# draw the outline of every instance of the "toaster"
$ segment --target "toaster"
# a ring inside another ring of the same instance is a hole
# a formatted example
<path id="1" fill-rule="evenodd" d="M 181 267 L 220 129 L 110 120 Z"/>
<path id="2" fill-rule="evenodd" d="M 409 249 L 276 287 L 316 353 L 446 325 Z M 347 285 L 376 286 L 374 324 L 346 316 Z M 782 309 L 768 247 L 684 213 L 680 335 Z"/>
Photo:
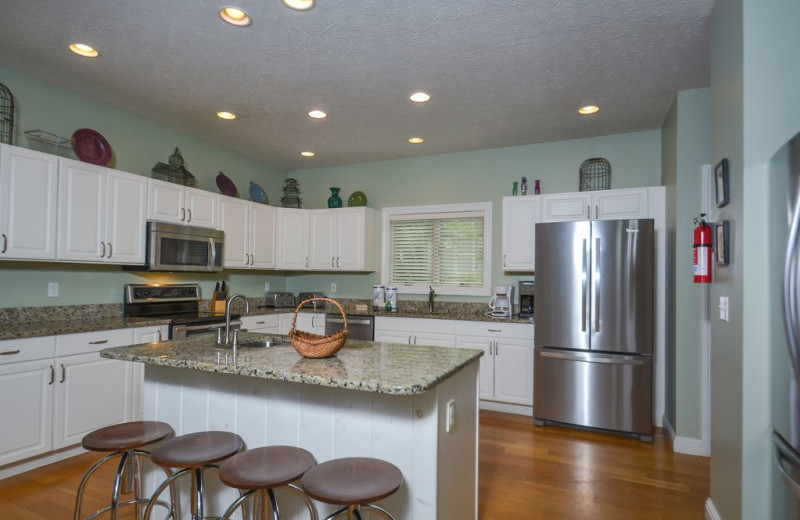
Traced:
<path id="1" fill-rule="evenodd" d="M 313 298 L 325 298 L 325 295 L 323 293 L 315 292 L 300 292 L 297 298 L 297 302 L 298 306 L 301 302 Z M 326 302 L 322 301 L 312 301 L 303 306 L 306 308 L 311 308 L 316 309 L 325 307 Z"/>
<path id="2" fill-rule="evenodd" d="M 288 292 L 267 292 L 265 298 L 265 307 L 294 307 L 294 297 L 292 293 Z"/>

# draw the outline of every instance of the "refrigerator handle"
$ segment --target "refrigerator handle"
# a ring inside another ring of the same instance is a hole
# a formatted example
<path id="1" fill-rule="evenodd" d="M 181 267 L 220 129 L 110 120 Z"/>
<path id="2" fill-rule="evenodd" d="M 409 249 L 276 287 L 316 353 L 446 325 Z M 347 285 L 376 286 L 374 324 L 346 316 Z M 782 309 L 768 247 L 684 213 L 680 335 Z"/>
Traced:
<path id="1" fill-rule="evenodd" d="M 593 270 L 594 268 L 593 280 L 595 285 L 593 289 L 594 291 L 594 308 L 592 313 L 594 317 L 595 325 L 594 332 L 600 332 L 600 294 L 599 281 L 600 277 L 599 266 L 599 262 L 601 257 L 600 252 L 601 243 L 600 238 L 596 238 L 595 243 L 595 247 L 593 251 Z"/>
<path id="2" fill-rule="evenodd" d="M 777 466 L 785 483 L 795 496 L 800 497 L 800 484 L 792 478 L 791 469 L 792 468 L 800 472 L 800 459 L 787 444 L 776 432 L 773 432 L 774 447 L 775 454 L 777 461 Z M 787 464 L 792 467 L 787 468 Z"/>
<path id="3" fill-rule="evenodd" d="M 585 238 L 583 241 L 582 254 L 583 255 L 582 260 L 583 277 L 582 288 L 582 312 L 581 331 L 586 333 L 587 317 L 587 310 L 588 298 L 587 299 L 588 284 L 587 248 L 587 242 Z"/>
<path id="4" fill-rule="evenodd" d="M 568 361 L 573 361 L 591 363 L 619 365 L 627 365 L 642 366 L 646 363 L 641 357 L 635 356 L 597 354 L 588 352 L 584 353 L 576 352 L 555 352 L 543 349 L 540 353 L 541 357 L 546 358 L 558 359 Z"/>
<path id="5" fill-rule="evenodd" d="M 798 343 L 798 328 L 797 287 L 798 235 L 800 231 L 800 200 L 794 204 L 784 267 L 783 288 L 783 315 L 790 357 L 795 378 L 800 381 L 800 355 Z"/>

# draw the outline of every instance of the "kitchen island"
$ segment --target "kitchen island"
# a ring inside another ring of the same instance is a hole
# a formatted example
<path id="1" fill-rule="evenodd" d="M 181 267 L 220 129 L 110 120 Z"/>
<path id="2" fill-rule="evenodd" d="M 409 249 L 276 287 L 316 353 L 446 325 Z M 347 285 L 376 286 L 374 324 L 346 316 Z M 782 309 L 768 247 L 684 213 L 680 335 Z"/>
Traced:
<path id="1" fill-rule="evenodd" d="M 404 484 L 396 494 L 380 502 L 400 519 L 477 519 L 478 363 L 482 350 L 431 347 L 350 340 L 333 358 L 315 360 L 302 358 L 288 343 L 266 348 L 217 348 L 211 335 L 199 335 L 184 339 L 105 349 L 100 355 L 108 358 L 145 363 L 144 418 L 171 423 L 177 435 L 206 430 L 234 431 L 243 437 L 248 448 L 270 445 L 294 445 L 310 450 L 319 462 L 348 456 L 370 456 L 393 462 L 404 474 Z M 237 496 L 213 479 L 209 478 L 210 510 L 220 511 Z M 288 520 L 308 517 L 292 495 L 279 493 L 282 518 Z M 260 334 L 241 333 L 239 342 L 244 344 L 265 338 Z M 318 504 L 322 518 L 335 508 Z M 147 485 L 152 490 L 156 478 L 153 472 Z"/>

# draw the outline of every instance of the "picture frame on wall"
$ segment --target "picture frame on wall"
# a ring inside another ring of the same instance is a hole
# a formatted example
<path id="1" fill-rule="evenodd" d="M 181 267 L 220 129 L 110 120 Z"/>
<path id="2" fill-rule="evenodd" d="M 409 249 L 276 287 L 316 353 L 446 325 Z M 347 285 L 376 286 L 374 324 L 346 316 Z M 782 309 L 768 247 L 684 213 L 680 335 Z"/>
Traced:
<path id="1" fill-rule="evenodd" d="M 729 265 L 730 258 L 729 251 L 729 221 L 725 220 L 716 225 L 716 263 L 719 265 Z"/>
<path id="2" fill-rule="evenodd" d="M 717 207 L 722 207 L 728 204 L 730 199 L 729 188 L 729 164 L 727 158 L 723 158 L 715 167 L 715 180 L 716 202 Z"/>

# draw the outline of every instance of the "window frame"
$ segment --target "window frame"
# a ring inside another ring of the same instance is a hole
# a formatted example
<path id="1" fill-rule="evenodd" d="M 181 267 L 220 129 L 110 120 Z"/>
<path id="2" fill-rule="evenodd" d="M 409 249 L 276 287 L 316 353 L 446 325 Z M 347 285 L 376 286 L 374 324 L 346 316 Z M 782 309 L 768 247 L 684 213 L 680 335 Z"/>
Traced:
<path id="1" fill-rule="evenodd" d="M 390 252 L 391 242 L 391 235 L 390 220 L 392 216 L 403 215 L 429 215 L 471 212 L 481 212 L 483 216 L 484 239 L 483 246 L 483 286 L 457 287 L 442 285 L 432 285 L 437 294 L 446 295 L 475 296 L 491 296 L 492 250 L 492 202 L 467 203 L 415 206 L 391 207 L 382 209 L 381 281 L 382 285 L 391 285 L 389 279 L 391 256 Z M 402 294 L 429 294 L 429 285 L 398 285 L 398 292 Z"/>

